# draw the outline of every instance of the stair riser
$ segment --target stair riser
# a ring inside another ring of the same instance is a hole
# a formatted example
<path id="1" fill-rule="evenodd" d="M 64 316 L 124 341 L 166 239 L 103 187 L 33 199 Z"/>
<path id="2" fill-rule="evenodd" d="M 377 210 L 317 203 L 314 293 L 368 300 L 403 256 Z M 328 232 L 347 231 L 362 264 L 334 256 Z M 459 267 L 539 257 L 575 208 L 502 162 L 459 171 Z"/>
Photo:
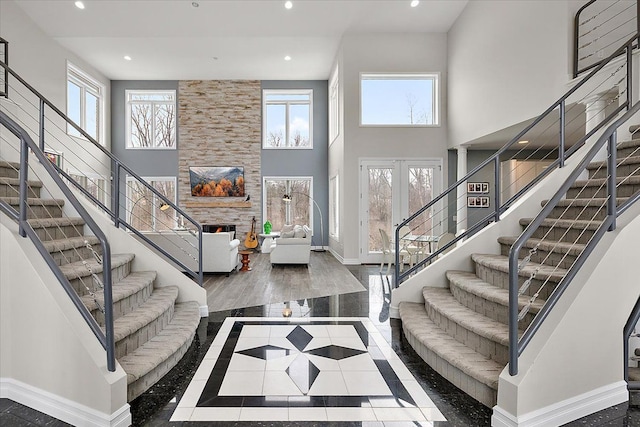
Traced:
<path id="1" fill-rule="evenodd" d="M 570 220 L 603 220 L 606 216 L 606 204 L 604 207 L 588 206 L 559 206 L 554 208 L 548 217 L 556 219 L 560 218 Z"/>
<path id="2" fill-rule="evenodd" d="M 509 287 L 508 273 L 497 270 L 476 263 L 475 270 L 475 274 L 481 279 L 486 282 L 503 289 L 508 289 Z M 544 280 L 534 278 L 525 295 L 530 296 L 534 295 L 536 291 L 540 290 L 539 298 L 547 300 L 557 283 L 552 282 L 544 283 Z M 524 277 L 519 277 L 518 286 L 519 287 L 525 282 L 526 278 Z M 544 284 L 544 288 L 540 289 L 543 286 Z"/>
<path id="3" fill-rule="evenodd" d="M 572 188 L 567 191 L 567 199 L 580 198 L 603 198 L 607 197 L 607 191 L 606 187 L 601 188 L 597 187 L 588 187 L 584 189 Z M 627 184 L 622 184 L 617 187 L 617 197 L 622 198 L 630 197 L 631 196 L 640 190 L 640 184 L 635 185 Z"/>
<path id="4" fill-rule="evenodd" d="M 444 331 L 459 342 L 479 353 L 500 363 L 508 363 L 509 356 L 508 351 L 508 347 L 477 334 L 456 323 L 454 319 L 450 319 L 437 311 L 425 300 L 425 308 L 430 319 Z"/>
<path id="5" fill-rule="evenodd" d="M 34 229 L 39 238 L 43 241 L 55 240 L 82 236 L 84 232 L 84 225 L 66 225 L 64 226 L 58 226 L 40 227 Z"/>
<path id="6" fill-rule="evenodd" d="M 18 170 L 16 170 L 10 167 L 4 166 L 0 166 L 0 177 L 18 178 L 19 174 Z"/>
<path id="7" fill-rule="evenodd" d="M 162 331 L 172 320 L 174 312 L 174 305 L 172 304 L 164 313 L 153 321 L 134 332 L 116 343 L 115 346 L 116 359 L 122 357 L 132 352 Z"/>
<path id="8" fill-rule="evenodd" d="M 586 244 L 592 237 L 595 231 L 593 230 L 583 230 L 576 228 L 569 229 L 568 228 L 555 225 L 552 230 L 547 226 L 541 226 L 535 231 L 532 238 L 545 239 L 570 243 L 575 243 Z"/>
<path id="9" fill-rule="evenodd" d="M 480 314 L 504 324 L 508 324 L 508 307 L 486 299 L 472 293 L 470 293 L 454 285 L 450 285 L 450 290 L 457 301 L 468 308 Z M 519 327 L 523 329 L 529 326 L 534 317 L 533 313 L 527 313 L 524 319 L 519 323 Z"/>
<path id="10" fill-rule="evenodd" d="M 148 286 L 146 286 L 139 291 L 123 299 L 118 301 L 113 304 L 113 310 L 114 320 L 134 311 L 144 303 L 151 295 L 153 291 L 153 282 L 150 282 Z M 96 309 L 91 311 L 91 313 L 101 327 L 105 324 L 104 314 Z"/>
<path id="11" fill-rule="evenodd" d="M 617 166 L 617 177 L 625 177 L 631 175 L 636 176 L 640 176 L 640 163 L 632 163 L 630 164 L 625 164 Z M 589 178 L 605 178 L 608 176 L 606 166 L 597 170 L 589 170 Z"/>
<path id="12" fill-rule="evenodd" d="M 640 154 L 640 147 L 636 146 L 630 146 L 632 147 L 618 148 L 617 151 L 617 158 L 621 159 L 630 156 L 639 156 Z"/>
<path id="13" fill-rule="evenodd" d="M 68 281 L 80 296 L 85 295 L 89 293 L 86 288 L 85 285 L 94 292 L 99 293 L 103 293 L 103 289 L 96 283 L 94 283 L 94 279 L 89 275 L 89 270 L 87 269 L 87 275 L 80 278 L 75 278 Z M 112 283 L 121 280 L 129 274 L 131 270 L 130 262 L 129 262 L 112 269 Z M 100 281 L 102 281 L 102 272 L 96 273 L 96 274 Z"/>
<path id="14" fill-rule="evenodd" d="M 27 208 L 27 218 L 30 219 L 62 218 L 62 207 L 53 205 L 29 205 Z M 10 204 L 17 210 L 19 210 L 19 205 Z"/>
<path id="15" fill-rule="evenodd" d="M 57 251 L 51 252 L 53 258 L 59 266 L 83 260 L 84 259 L 89 259 L 93 258 L 93 252 L 89 249 L 83 246 L 83 247 L 67 249 L 61 251 Z M 101 256 L 102 254 L 102 247 L 98 244 L 94 244 L 92 249 Z"/>
<path id="16" fill-rule="evenodd" d="M 539 248 L 531 257 L 531 261 L 535 263 L 543 264 L 555 267 L 558 266 L 564 269 L 569 269 L 576 259 L 578 255 L 567 254 L 559 252 L 550 252 Z M 501 243 L 501 255 L 508 256 L 511 246 Z M 522 259 L 529 255 L 530 248 L 522 248 L 517 258 Z"/>
<path id="17" fill-rule="evenodd" d="M 0 197 L 19 197 L 19 187 L 12 185 L 4 184 L 0 184 Z M 28 186 L 27 194 L 29 198 L 40 198 L 40 193 L 41 187 L 34 187 Z"/>

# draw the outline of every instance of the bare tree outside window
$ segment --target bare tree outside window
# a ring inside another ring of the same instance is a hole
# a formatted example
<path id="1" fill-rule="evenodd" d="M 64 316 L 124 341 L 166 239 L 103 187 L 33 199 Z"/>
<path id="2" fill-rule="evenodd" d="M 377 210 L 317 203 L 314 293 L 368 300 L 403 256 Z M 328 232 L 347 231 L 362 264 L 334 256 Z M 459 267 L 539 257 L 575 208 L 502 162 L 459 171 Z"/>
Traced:
<path id="1" fill-rule="evenodd" d="M 265 178 L 264 185 L 266 210 L 264 221 L 269 220 L 272 224 L 272 229 L 279 232 L 286 223 L 286 216 L 287 204 L 289 206 L 291 217 L 290 224 L 310 225 L 310 198 L 305 196 L 310 196 L 311 179 L 283 178 Z M 282 198 L 286 194 L 291 194 L 293 201 L 285 203 Z"/>
<path id="2" fill-rule="evenodd" d="M 175 91 L 127 91 L 128 130 L 127 148 L 175 148 L 176 136 L 176 114 Z"/>
<path id="3" fill-rule="evenodd" d="M 163 204 L 163 200 L 141 183 L 132 178 L 128 178 L 127 183 L 126 206 L 127 213 L 126 218 L 127 222 L 139 231 L 148 231 L 169 230 L 177 227 L 174 209 L 163 211 L 159 208 Z M 164 196 L 171 201 L 175 203 L 176 198 L 175 189 L 175 177 L 166 178 L 144 179 Z"/>

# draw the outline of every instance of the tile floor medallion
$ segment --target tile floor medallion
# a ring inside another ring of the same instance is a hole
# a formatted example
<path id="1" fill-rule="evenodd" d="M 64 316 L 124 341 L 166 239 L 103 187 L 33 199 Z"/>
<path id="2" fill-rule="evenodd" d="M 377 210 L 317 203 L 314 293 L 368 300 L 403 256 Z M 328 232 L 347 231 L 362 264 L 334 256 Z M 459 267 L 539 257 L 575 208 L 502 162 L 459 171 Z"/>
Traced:
<path id="1" fill-rule="evenodd" d="M 392 421 L 430 422 L 446 420 L 373 324 L 368 318 L 236 318 L 226 319 L 171 417 L 171 421 Z"/>

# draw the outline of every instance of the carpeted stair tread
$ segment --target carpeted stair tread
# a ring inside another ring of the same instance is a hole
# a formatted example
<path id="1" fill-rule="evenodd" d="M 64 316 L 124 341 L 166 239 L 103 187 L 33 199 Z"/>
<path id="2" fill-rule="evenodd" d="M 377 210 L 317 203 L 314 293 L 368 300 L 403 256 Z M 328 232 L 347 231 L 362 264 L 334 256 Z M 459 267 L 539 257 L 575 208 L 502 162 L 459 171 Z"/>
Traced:
<path id="1" fill-rule="evenodd" d="M 489 318 L 474 311 L 466 307 L 458 302 L 447 288 L 424 287 L 423 290 L 423 296 L 426 304 L 447 318 L 454 321 L 458 325 L 476 334 L 506 346 L 508 346 L 509 341 L 508 336 L 508 327 L 504 324 Z"/>
<path id="2" fill-rule="evenodd" d="M 34 198 L 27 198 L 27 205 L 32 206 L 58 206 L 62 207 L 65 203 L 65 200 L 61 199 L 56 199 Z M 0 197 L 0 201 L 1 199 L 11 206 L 15 206 L 19 205 L 20 201 L 20 197 L 14 197 L 11 196 L 7 197 Z"/>
<path id="3" fill-rule="evenodd" d="M 595 231 L 599 228 L 603 221 L 579 220 L 556 219 L 550 218 L 552 219 L 546 219 L 542 221 L 541 226 L 545 227 L 549 227 L 556 226 L 562 228 L 566 228 L 582 230 L 586 230 Z M 520 225 L 527 227 L 533 220 L 532 218 L 521 218 L 519 221 Z"/>
<path id="4" fill-rule="evenodd" d="M 529 238 L 524 244 L 522 248 L 531 249 L 537 246 L 541 250 L 554 252 L 563 254 L 567 253 L 571 255 L 579 255 L 587 245 L 576 243 L 561 242 L 545 239 Z M 499 243 L 512 246 L 520 236 L 502 236 L 497 239 Z"/>
<path id="5" fill-rule="evenodd" d="M 632 135 L 637 132 L 640 131 L 640 125 L 632 125 L 629 127 L 629 131 Z"/>
<path id="6" fill-rule="evenodd" d="M 435 324 L 428 316 L 423 303 L 401 302 L 399 306 L 400 316 L 404 327 L 408 328 L 420 341 L 423 345 L 460 370 L 491 388 L 497 390 L 498 386 L 498 378 L 505 366 L 471 349 L 453 338 Z"/>
<path id="7" fill-rule="evenodd" d="M 135 310 L 121 317 L 114 321 L 114 341 L 117 342 L 129 336 L 159 317 L 165 312 L 174 304 L 179 292 L 179 287 L 171 286 L 164 287 L 155 289 L 147 301 Z"/>
<path id="8" fill-rule="evenodd" d="M 607 182 L 607 178 L 593 178 L 586 180 L 580 180 L 576 181 L 571 187 L 573 189 L 586 187 L 599 187 L 606 188 Z M 634 176 L 633 175 L 626 177 L 617 177 L 616 180 L 617 185 L 636 185 L 640 184 L 640 176 Z"/>
<path id="9" fill-rule="evenodd" d="M 480 279 L 473 273 L 461 271 L 450 270 L 446 272 L 446 276 L 451 285 L 459 288 L 469 293 L 476 295 L 489 301 L 494 302 L 503 306 L 508 307 L 509 303 L 509 294 L 508 290 L 497 287 Z M 545 301 L 541 299 L 537 299 L 531 306 L 530 313 L 538 313 L 543 306 Z M 523 296 L 519 296 L 518 303 L 520 309 L 529 304 L 530 297 Z"/>
<path id="10" fill-rule="evenodd" d="M 100 246 L 100 242 L 98 238 L 94 236 L 88 235 L 87 236 L 71 237 L 72 238 L 43 241 L 42 242 L 45 248 L 49 253 L 67 250 L 76 248 L 85 247 L 87 243 L 91 244 L 93 246 Z M 98 248 L 94 248 L 98 253 Z"/>
<path id="11" fill-rule="evenodd" d="M 640 164 L 640 155 L 636 155 L 634 156 L 630 156 L 617 159 L 616 166 L 622 166 L 636 164 Z M 595 162 L 591 162 L 587 167 L 588 170 L 594 170 L 607 167 L 607 161 L 597 161 Z"/>
<path id="12" fill-rule="evenodd" d="M 628 148 L 639 147 L 640 149 L 640 138 L 636 138 L 629 140 L 624 141 L 617 144 L 617 148 L 620 149 L 624 149 Z"/>
<path id="13" fill-rule="evenodd" d="M 71 263 L 60 266 L 60 269 L 67 279 L 71 280 L 80 278 L 90 276 L 89 267 L 93 273 L 102 273 L 103 269 L 103 264 L 98 263 L 94 258 L 85 260 L 88 265 L 88 267 L 81 261 Z M 114 269 L 132 261 L 135 256 L 132 252 L 128 254 L 111 254 L 111 268 Z"/>
<path id="14" fill-rule="evenodd" d="M 559 267 L 554 267 L 542 264 L 530 262 L 519 270 L 519 276 L 529 278 L 536 269 L 538 270 L 535 275 L 535 278 L 539 280 L 544 280 L 548 279 L 553 282 L 559 283 L 562 278 L 566 275 L 567 270 Z M 495 270 L 505 273 L 509 273 L 509 258 L 503 255 L 487 254 L 477 254 L 475 253 L 471 255 L 473 261 L 476 263 Z"/>
<path id="15" fill-rule="evenodd" d="M 13 169 L 17 171 L 20 169 L 20 163 L 16 162 L 11 162 L 3 160 L 0 160 L 0 168 L 6 168 Z"/>
<path id="16" fill-rule="evenodd" d="M 112 284 L 112 296 L 114 304 L 136 293 L 154 281 L 157 275 L 156 271 L 143 271 L 139 272 L 133 272 L 124 278 Z M 81 298 L 87 308 L 91 311 L 98 308 L 92 296 L 90 295 L 83 295 Z M 101 292 L 96 294 L 96 298 L 102 307 L 104 305 L 104 294 Z"/>
<path id="17" fill-rule="evenodd" d="M 59 218 L 48 218 L 28 219 L 28 223 L 35 229 L 40 228 L 51 227 L 76 226 L 84 226 L 85 223 L 83 219 L 79 217 L 63 217 Z"/>
<path id="18" fill-rule="evenodd" d="M 127 374 L 127 383 L 130 384 L 139 379 L 150 372 L 176 352 L 182 346 L 193 337 L 200 321 L 199 307 L 198 302 L 191 302 L 179 303 L 175 304 L 175 311 L 172 321 L 158 334 L 134 351 L 119 359 L 119 363 Z"/>
<path id="19" fill-rule="evenodd" d="M 608 198 L 572 198 L 570 199 L 562 199 L 557 202 L 556 206 L 561 207 L 569 207 L 573 206 L 580 207 L 601 207 L 605 208 Z M 628 199 L 626 198 L 616 198 L 616 205 L 620 205 Z M 549 200 L 544 200 L 540 203 L 543 208 Z"/>

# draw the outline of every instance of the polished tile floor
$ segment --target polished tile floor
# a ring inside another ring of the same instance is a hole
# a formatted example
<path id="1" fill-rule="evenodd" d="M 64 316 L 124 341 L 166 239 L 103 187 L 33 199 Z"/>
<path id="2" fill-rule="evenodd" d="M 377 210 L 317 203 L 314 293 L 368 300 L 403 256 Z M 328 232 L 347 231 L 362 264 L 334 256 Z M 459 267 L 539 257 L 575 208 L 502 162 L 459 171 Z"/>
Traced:
<path id="1" fill-rule="evenodd" d="M 389 318 L 389 279 L 379 274 L 376 266 L 349 266 L 349 270 L 366 287 L 366 291 L 327 297 L 300 300 L 213 313 L 201 323 L 196 339 L 182 361 L 158 383 L 131 404 L 134 425 L 152 427 L 222 426 L 347 427 L 399 427 L 410 426 L 457 427 L 490 426 L 491 410 L 477 403 L 445 380 L 421 360 L 403 338 L 399 321 Z M 630 404 L 618 405 L 571 423 L 570 426 L 640 426 L 640 398 L 634 393 Z M 6 399 L 0 399 L 0 426 L 67 426 L 59 421 Z M 277 394 L 285 392 L 279 387 L 300 395 L 287 394 L 288 421 L 274 420 L 274 415 L 254 417 L 249 409 L 242 421 L 237 406 L 241 400 L 250 409 L 279 409 L 282 420 L 284 404 Z M 382 379 L 370 373 L 367 379 L 378 386 L 379 399 L 395 406 L 384 406 L 367 390 L 358 389 L 361 385 L 357 379 L 347 380 L 350 374 L 357 378 L 359 365 L 347 360 L 355 357 L 373 373 L 377 370 Z M 219 407 L 231 408 L 238 416 L 237 420 L 196 421 L 200 414 L 194 412 L 199 403 L 202 410 L 217 413 Z M 345 409 L 352 410 L 356 399 L 362 408 L 372 408 L 375 419 L 344 421 L 336 414 Z M 234 370 L 237 363 L 250 365 L 263 376 L 262 388 L 243 377 L 242 370 Z M 400 405 L 410 405 L 412 400 L 425 418 L 410 420 L 395 416 Z M 344 376 L 341 396 L 332 396 L 327 383 L 338 370 L 351 373 Z M 244 343 L 234 351 L 226 350 L 229 357 L 222 356 L 226 343 L 237 344 L 247 326 Z M 289 372 L 278 365 L 288 358 L 293 359 Z M 346 327 L 345 332 L 330 333 L 327 326 Z M 270 399 L 265 398 L 265 385 L 273 388 Z M 221 356 L 226 362 L 217 369 L 215 363 Z M 278 380 L 264 382 L 268 372 Z M 240 387 L 239 383 L 252 385 L 254 391 Z M 369 358 L 363 358 L 366 338 Z M 391 368 L 377 366 L 385 359 Z M 311 338 L 317 344 L 302 345 Z M 341 334 L 351 335 L 349 340 L 342 340 Z M 406 393 L 397 386 L 405 382 L 412 385 L 403 385 Z M 283 314 L 291 312 L 290 319 L 283 318 Z M 428 417 L 425 413 L 427 408 L 433 408 Z M 394 383 L 392 372 L 399 378 Z M 224 382 L 226 375 L 233 381 Z M 401 363 L 392 362 L 396 357 Z M 323 370 L 327 377 L 321 378 Z"/>

